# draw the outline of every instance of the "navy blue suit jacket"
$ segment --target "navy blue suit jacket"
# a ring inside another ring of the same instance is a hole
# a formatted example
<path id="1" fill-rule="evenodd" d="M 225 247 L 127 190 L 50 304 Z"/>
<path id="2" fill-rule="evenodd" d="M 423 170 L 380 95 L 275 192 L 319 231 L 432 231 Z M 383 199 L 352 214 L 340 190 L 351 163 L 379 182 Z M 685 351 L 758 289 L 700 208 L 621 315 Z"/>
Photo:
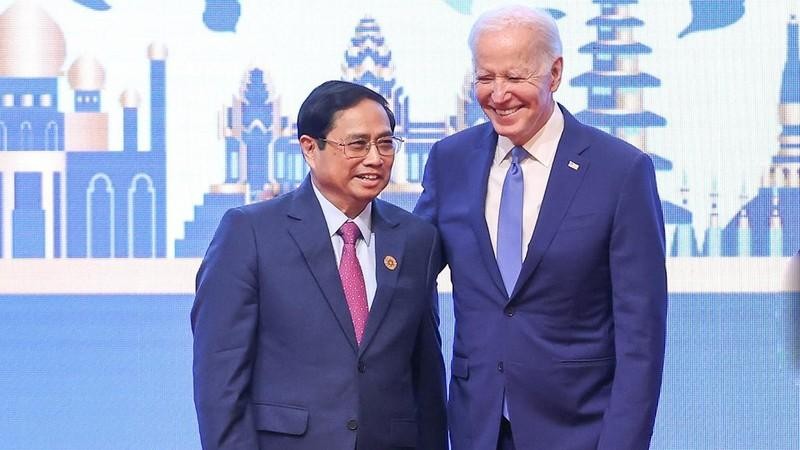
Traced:
<path id="1" fill-rule="evenodd" d="M 308 178 L 296 191 L 269 201 L 229 210 L 224 216 L 197 275 L 197 292 L 191 316 L 194 339 L 194 394 L 202 444 L 205 449 L 275 449 L 283 450 L 354 449 L 375 450 L 407 448 L 443 449 L 447 447 L 444 376 L 436 314 L 430 299 L 435 283 L 439 247 L 434 227 L 390 204 L 374 199 L 372 225 L 376 241 L 377 288 L 361 345 L 357 344 L 324 217 Z M 397 266 L 383 263 L 387 255 L 395 258 Z"/>
<path id="2" fill-rule="evenodd" d="M 491 244 L 484 213 L 489 171 L 498 138 L 490 123 L 476 126 L 439 141 L 431 149 L 424 176 L 424 191 L 414 211 L 436 225 L 440 233 L 444 259 L 451 271 L 456 322 L 448 412 L 453 450 L 494 450 L 505 391 L 517 450 L 600 449 L 609 450 L 648 449 L 660 390 L 664 351 L 667 295 L 663 217 L 652 162 L 645 153 L 599 130 L 581 124 L 563 108 L 565 127 L 556 153 L 536 226 L 515 289 L 506 293 Z"/>

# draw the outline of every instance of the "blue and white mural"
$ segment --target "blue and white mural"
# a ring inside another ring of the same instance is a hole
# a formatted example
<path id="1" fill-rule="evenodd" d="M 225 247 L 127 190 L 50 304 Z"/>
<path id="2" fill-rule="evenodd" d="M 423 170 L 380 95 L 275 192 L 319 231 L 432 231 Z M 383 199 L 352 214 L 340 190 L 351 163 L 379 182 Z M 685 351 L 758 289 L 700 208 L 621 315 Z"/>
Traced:
<path id="1" fill-rule="evenodd" d="M 226 0 L 181 2 L 25 1 L 0 1 L 0 318 L 0 434 L 6 448 L 198 448 L 191 392 L 191 344 L 188 318 L 195 272 L 222 214 L 229 208 L 274 197 L 294 188 L 308 173 L 296 139 L 296 112 L 309 90 L 326 79 L 343 79 L 369 86 L 388 98 L 397 118 L 397 133 L 407 141 L 395 164 L 391 183 L 381 197 L 411 210 L 421 190 L 420 181 L 430 146 L 437 140 L 487 119 L 474 98 L 466 36 L 476 16 L 500 2 L 485 0 L 381 0 L 362 5 L 310 0 L 295 4 Z M 665 379 L 652 449 L 800 448 L 799 294 L 787 266 L 800 248 L 800 61 L 797 2 L 582 0 L 524 2 L 546 8 L 558 22 L 564 43 L 565 80 L 555 97 L 581 120 L 634 144 L 654 160 L 668 230 L 670 306 Z M 440 276 L 443 351 L 449 359 L 453 325 L 447 273 Z"/>

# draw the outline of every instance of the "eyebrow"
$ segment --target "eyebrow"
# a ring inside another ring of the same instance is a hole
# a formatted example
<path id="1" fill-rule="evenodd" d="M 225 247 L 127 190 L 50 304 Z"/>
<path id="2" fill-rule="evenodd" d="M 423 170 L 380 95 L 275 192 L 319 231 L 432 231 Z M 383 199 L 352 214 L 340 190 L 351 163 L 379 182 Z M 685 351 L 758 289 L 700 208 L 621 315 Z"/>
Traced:
<path id="1" fill-rule="evenodd" d="M 345 139 L 360 139 L 369 140 L 371 136 L 366 133 L 356 133 L 350 134 L 345 136 Z M 391 130 L 387 130 L 380 133 L 376 136 L 376 139 L 392 136 Z"/>

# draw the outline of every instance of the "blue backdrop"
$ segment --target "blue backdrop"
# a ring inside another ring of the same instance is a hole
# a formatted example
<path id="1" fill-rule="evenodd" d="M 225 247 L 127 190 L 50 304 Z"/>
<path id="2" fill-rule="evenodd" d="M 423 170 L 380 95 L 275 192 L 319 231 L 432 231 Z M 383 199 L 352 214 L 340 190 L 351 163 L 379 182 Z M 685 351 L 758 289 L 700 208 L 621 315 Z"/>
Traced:
<path id="1" fill-rule="evenodd" d="M 0 2 L 0 447 L 12 449 L 198 449 L 191 389 L 191 337 L 188 320 L 195 270 L 225 209 L 272 197 L 293 188 L 307 173 L 296 138 L 295 112 L 309 91 L 326 79 L 343 79 L 371 86 L 389 99 L 398 119 L 397 132 L 408 140 L 383 197 L 408 209 L 415 204 L 429 147 L 438 139 L 486 120 L 472 93 L 467 32 L 478 14 L 500 2 L 473 0 L 379 0 L 365 4 L 312 1 L 298 3 L 215 0 L 185 2 L 76 0 L 44 2 Z M 557 20 L 564 44 L 565 80 L 555 97 L 581 120 L 622 138 L 648 153 L 655 163 L 667 226 L 670 299 L 666 367 L 652 449 L 800 449 L 800 272 L 789 272 L 790 259 L 800 248 L 800 63 L 796 1 L 690 0 L 639 2 L 635 0 L 544 0 L 525 3 L 546 8 Z M 440 304 L 445 358 L 450 358 L 453 320 L 448 274 L 442 275 Z"/>

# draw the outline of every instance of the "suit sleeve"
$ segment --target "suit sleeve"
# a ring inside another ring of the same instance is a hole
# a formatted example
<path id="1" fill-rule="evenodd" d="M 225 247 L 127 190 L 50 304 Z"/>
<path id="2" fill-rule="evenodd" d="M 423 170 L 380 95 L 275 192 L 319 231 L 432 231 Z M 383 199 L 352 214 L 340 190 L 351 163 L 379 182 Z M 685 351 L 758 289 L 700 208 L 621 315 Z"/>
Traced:
<path id="1" fill-rule="evenodd" d="M 438 228 L 438 204 L 436 180 L 437 165 L 436 158 L 438 154 L 437 150 L 439 143 L 435 143 L 430 151 L 425 168 L 422 182 L 423 190 L 412 212 Z M 435 267 L 437 276 L 446 263 L 446 257 L 440 241 L 437 240 L 439 248 L 439 258 L 437 258 Z"/>
<path id="2" fill-rule="evenodd" d="M 610 240 L 610 262 L 616 357 L 616 367 L 609 406 L 604 415 L 602 430 L 598 446 L 599 450 L 648 450 L 655 418 L 661 385 L 665 346 L 667 300 L 667 283 L 665 261 L 665 235 L 662 208 L 657 190 L 652 160 L 643 152 L 637 158 L 626 177 L 616 210 Z"/>
<path id="3" fill-rule="evenodd" d="M 412 364 L 414 380 L 415 396 L 418 407 L 417 421 L 419 432 L 417 449 L 444 450 L 448 449 L 445 398 L 445 373 L 441 349 L 441 340 L 438 330 L 438 304 L 430 304 L 422 315 L 415 346 Z M 439 270 L 433 269 L 438 265 L 439 255 L 439 250 L 438 238 L 434 235 L 428 266 L 429 270 L 426 285 L 426 289 L 432 293 L 433 302 L 437 301 L 435 280 Z"/>
<path id="4" fill-rule="evenodd" d="M 231 209 L 224 215 L 199 270 L 196 280 L 196 294 L 191 314 L 193 338 L 193 364 L 194 398 L 203 449 L 257 449 L 258 443 L 250 408 L 250 393 L 251 375 L 254 358 L 258 309 L 257 254 L 253 228 L 244 212 L 239 209 Z"/>

